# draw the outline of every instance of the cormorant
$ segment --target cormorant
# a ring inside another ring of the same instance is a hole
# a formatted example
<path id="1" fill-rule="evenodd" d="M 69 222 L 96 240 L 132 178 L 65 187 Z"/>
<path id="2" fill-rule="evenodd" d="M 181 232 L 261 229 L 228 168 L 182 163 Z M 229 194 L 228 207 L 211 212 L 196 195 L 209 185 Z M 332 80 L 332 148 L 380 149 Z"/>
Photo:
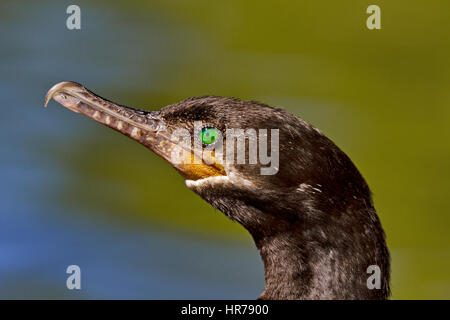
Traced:
<path id="1" fill-rule="evenodd" d="M 375 210 L 368 185 L 348 156 L 318 130 L 305 121 L 279 108 L 273 108 L 259 102 L 214 96 L 192 98 L 167 106 L 157 111 L 144 111 L 120 105 L 104 99 L 75 82 L 60 82 L 48 91 L 45 101 L 45 106 L 51 98 L 72 111 L 83 114 L 139 142 L 169 162 L 184 177 L 186 186 L 231 219 L 239 223 L 250 232 L 259 251 L 264 264 L 266 285 L 259 299 L 385 299 L 389 298 L 390 260 L 384 232 Z M 262 164 L 225 162 L 215 157 L 217 150 L 224 148 L 228 128 L 253 129 L 279 129 L 278 143 L 279 166 L 275 168 L 275 174 L 261 174 Z M 173 138 L 174 132 L 180 128 L 193 133 L 193 140 L 199 139 L 201 148 L 206 149 L 220 140 L 222 145 L 218 145 L 215 152 L 210 152 L 208 162 L 193 147 L 187 156 L 198 161 L 173 161 L 173 150 L 179 142 Z M 369 266 L 375 266 L 381 271 L 378 289 L 368 285 Z M 204 125 L 199 132 L 195 132 L 195 121 L 201 121 Z"/>

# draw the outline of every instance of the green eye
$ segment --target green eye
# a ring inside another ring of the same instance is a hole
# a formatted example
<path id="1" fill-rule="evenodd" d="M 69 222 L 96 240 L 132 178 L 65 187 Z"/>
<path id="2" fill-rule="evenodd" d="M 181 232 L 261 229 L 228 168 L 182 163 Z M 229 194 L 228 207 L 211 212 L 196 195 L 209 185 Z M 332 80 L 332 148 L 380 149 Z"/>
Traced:
<path id="1" fill-rule="evenodd" d="M 207 145 L 211 144 L 215 142 L 219 136 L 219 132 L 216 128 L 210 127 L 204 127 L 199 134 L 199 138 L 202 143 Z"/>

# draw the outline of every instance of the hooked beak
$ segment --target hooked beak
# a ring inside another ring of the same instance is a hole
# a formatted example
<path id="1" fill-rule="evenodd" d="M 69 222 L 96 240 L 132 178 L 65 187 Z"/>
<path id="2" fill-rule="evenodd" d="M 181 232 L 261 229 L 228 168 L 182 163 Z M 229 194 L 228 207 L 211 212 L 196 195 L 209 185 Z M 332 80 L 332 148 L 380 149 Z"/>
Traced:
<path id="1" fill-rule="evenodd" d="M 175 147 L 179 147 L 179 143 L 167 130 L 164 121 L 159 115 L 159 111 L 146 111 L 120 105 L 103 98 L 88 90 L 80 84 L 73 82 L 60 82 L 52 87 L 47 93 L 44 106 L 52 99 L 73 112 L 80 113 L 121 133 L 135 140 L 148 148 L 166 160 L 183 175 L 187 179 L 195 180 L 211 176 L 226 175 L 223 167 L 217 164 L 213 165 L 208 165 L 202 162 L 199 164 L 173 162 L 172 152 Z M 191 161 L 191 159 L 198 156 L 193 151 L 189 156 Z"/>

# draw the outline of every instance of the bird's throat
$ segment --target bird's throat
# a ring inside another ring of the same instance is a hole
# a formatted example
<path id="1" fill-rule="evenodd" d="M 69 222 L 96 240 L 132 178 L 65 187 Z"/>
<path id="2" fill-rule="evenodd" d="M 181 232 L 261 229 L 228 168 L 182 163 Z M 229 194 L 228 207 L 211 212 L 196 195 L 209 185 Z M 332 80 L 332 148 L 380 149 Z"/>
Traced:
<path id="1" fill-rule="evenodd" d="M 308 294 L 309 286 L 312 276 L 312 271 L 307 262 L 308 256 L 297 242 L 295 235 L 279 234 L 279 235 L 255 240 L 257 246 L 264 264 L 266 284 L 264 290 L 259 299 L 268 299 L 272 300 L 285 299 L 302 299 Z"/>

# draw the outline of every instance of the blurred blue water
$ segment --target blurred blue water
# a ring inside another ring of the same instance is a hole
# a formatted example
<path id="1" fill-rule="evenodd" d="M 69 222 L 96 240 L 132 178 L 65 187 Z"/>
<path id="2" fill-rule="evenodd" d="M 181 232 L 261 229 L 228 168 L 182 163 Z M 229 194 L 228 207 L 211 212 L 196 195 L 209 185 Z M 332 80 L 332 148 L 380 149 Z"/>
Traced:
<path id="1" fill-rule="evenodd" d="M 0 298 L 247 298 L 256 298 L 263 288 L 263 272 L 257 251 L 249 243 L 245 245 L 218 241 L 207 241 L 186 235 L 154 229 L 112 225 L 95 221 L 43 200 L 43 193 L 49 194 L 65 179 L 71 178 L 59 167 L 47 150 L 52 141 L 61 141 L 75 132 L 82 132 L 84 123 L 64 116 L 61 110 L 50 112 L 42 107 L 44 92 L 57 81 L 82 79 L 89 73 L 89 84 L 126 87 L 149 84 L 153 80 L 148 74 L 142 83 L 139 64 L 144 63 L 158 66 L 160 58 L 168 53 L 157 48 L 126 54 L 128 46 L 140 48 L 140 36 L 171 37 L 170 30 L 159 27 L 157 17 L 148 20 L 147 25 L 132 30 L 110 23 L 118 18 L 109 13 L 105 15 L 87 3 L 83 5 L 87 15 L 96 15 L 96 19 L 85 19 L 91 22 L 90 33 L 68 32 L 64 27 L 65 5 L 43 2 L 38 5 L 19 1 L 1 5 L 8 15 L 0 21 L 0 37 L 2 41 L 0 65 L 0 100 L 1 104 L 0 139 Z M 80 265 L 82 272 L 82 291 L 70 291 L 66 289 L 66 267 L 72 264 Z M 107 63 L 102 57 L 102 50 L 89 49 L 97 47 L 99 37 L 105 42 L 120 38 L 120 45 L 105 49 L 110 54 Z M 134 30 L 144 30 L 144 34 L 136 34 Z M 117 75 L 129 80 L 125 84 Z M 108 26 L 101 25 L 108 19 Z"/>

